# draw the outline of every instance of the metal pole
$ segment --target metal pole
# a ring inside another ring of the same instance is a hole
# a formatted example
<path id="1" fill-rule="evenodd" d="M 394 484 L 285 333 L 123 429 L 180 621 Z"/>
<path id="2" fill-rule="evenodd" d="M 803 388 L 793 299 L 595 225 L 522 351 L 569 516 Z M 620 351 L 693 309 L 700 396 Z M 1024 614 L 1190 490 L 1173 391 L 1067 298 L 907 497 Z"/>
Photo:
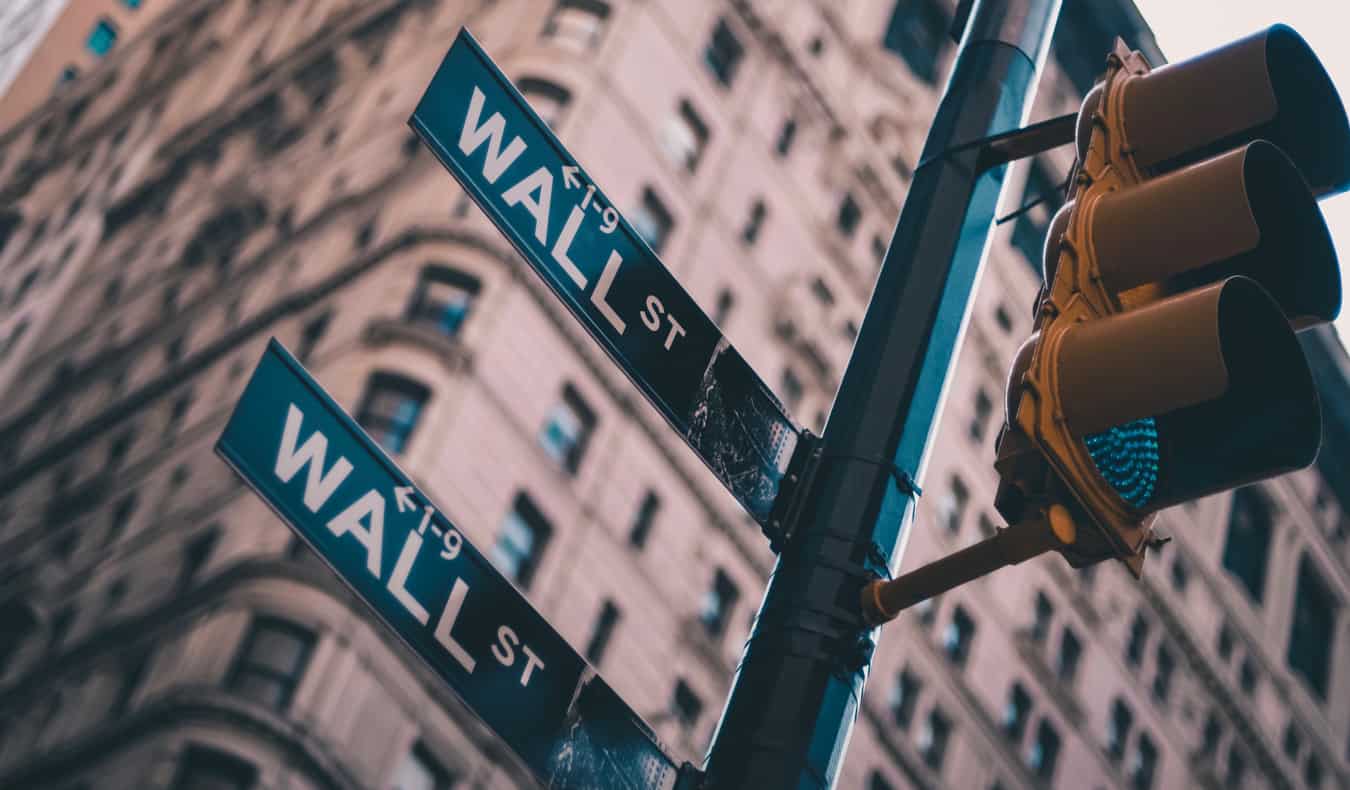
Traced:
<path id="1" fill-rule="evenodd" d="M 1006 166 L 989 167 L 984 147 L 967 144 L 1017 128 L 1025 119 L 1062 0 L 977 0 L 953 68 L 822 439 L 820 465 L 809 485 L 794 538 L 781 551 L 706 760 L 706 787 L 713 790 L 833 787 L 857 713 L 876 635 L 861 620 L 860 591 L 876 575 L 891 575 L 899 562 L 937 416 L 987 245 Z"/>

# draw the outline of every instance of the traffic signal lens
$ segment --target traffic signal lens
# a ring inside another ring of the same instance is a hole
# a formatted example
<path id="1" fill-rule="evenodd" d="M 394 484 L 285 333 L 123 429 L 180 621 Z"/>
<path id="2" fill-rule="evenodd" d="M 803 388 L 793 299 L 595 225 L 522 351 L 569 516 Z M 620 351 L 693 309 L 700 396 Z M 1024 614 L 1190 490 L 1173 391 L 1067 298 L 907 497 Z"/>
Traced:
<path id="1" fill-rule="evenodd" d="M 1144 418 L 1085 437 L 1083 441 L 1095 466 L 1103 478 L 1125 502 L 1136 508 L 1145 508 L 1154 495 L 1160 471 L 1160 452 L 1157 425 L 1153 418 Z"/>

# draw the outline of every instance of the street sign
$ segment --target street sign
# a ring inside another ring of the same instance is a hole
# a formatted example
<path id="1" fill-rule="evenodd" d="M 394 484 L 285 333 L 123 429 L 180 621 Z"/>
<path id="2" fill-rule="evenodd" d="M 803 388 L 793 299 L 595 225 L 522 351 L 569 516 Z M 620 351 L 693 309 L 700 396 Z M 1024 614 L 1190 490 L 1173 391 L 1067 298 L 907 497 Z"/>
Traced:
<path id="1" fill-rule="evenodd" d="M 423 494 L 275 339 L 271 341 L 216 446 L 218 454 L 321 556 L 348 586 L 496 732 L 550 788 L 674 788 L 678 769 L 640 719 L 525 599 Z"/>
<path id="2" fill-rule="evenodd" d="M 757 521 L 769 531 L 774 504 L 800 434 L 775 397 L 614 206 L 467 31 L 462 29 L 412 116 L 411 126 L 537 273 Z"/>

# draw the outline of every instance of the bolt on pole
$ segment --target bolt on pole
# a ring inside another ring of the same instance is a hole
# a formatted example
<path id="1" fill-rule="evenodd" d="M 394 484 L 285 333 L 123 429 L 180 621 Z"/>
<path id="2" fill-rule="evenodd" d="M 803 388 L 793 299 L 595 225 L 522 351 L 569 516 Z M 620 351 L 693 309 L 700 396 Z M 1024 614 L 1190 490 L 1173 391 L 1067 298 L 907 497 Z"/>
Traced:
<path id="1" fill-rule="evenodd" d="M 899 565 L 949 373 L 987 247 L 1006 167 L 977 141 L 1018 128 L 1027 116 L 1062 0 L 976 0 L 953 67 L 822 438 L 818 471 L 808 483 L 793 539 L 781 550 L 706 760 L 706 788 L 833 788 L 859 708 L 876 633 L 865 624 L 860 608 L 860 591 L 874 578 L 891 576 Z"/>

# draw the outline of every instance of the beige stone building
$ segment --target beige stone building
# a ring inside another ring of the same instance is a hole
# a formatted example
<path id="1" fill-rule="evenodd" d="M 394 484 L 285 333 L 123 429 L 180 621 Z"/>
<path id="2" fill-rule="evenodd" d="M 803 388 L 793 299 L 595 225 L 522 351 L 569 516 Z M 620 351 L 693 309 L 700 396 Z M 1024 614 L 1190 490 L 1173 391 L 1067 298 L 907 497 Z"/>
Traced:
<path id="1" fill-rule="evenodd" d="M 269 337 L 279 337 L 652 726 L 677 757 L 700 763 L 773 558 L 762 535 L 411 135 L 405 122 L 460 26 L 471 30 L 801 422 L 819 430 L 848 354 L 955 47 L 946 35 L 952 4 L 933 0 L 496 0 L 180 0 L 0 138 L 0 788 L 484 788 L 533 786 L 522 767 L 432 674 L 394 640 L 211 451 L 215 438 Z M 1325 392 L 1328 444 L 1318 467 L 1167 514 L 1175 541 L 1151 561 L 1142 585 L 1113 565 L 1078 573 L 1049 556 L 957 589 L 885 628 L 839 784 L 843 788 L 1329 788 L 1350 786 L 1350 552 L 1342 503 L 1350 503 L 1350 367 L 1332 335 L 1307 341 Z M 935 444 L 906 567 L 975 540 L 994 525 L 992 460 L 1007 365 L 1030 328 L 1039 242 L 1050 213 L 1044 205 L 1002 226 L 985 268 Z M 1115 33 L 1159 58 L 1146 26 L 1123 0 L 1068 0 L 1034 117 L 1073 111 Z M 1058 185 L 1071 154 L 1062 150 L 1012 170 L 1009 209 Z"/>

